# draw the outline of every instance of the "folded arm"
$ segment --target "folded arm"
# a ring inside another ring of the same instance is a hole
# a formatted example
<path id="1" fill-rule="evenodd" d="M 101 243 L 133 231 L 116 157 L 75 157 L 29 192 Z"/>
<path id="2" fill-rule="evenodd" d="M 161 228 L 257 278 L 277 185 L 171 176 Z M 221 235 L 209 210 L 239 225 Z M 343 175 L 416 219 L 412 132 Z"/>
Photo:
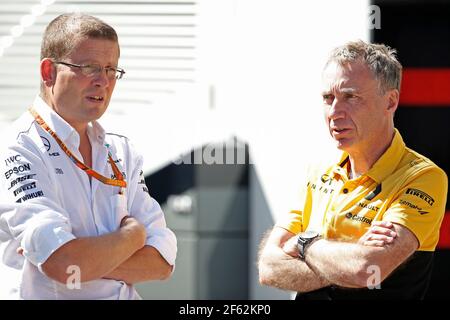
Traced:
<path id="1" fill-rule="evenodd" d="M 297 240 L 298 236 L 282 228 L 275 227 L 269 237 L 260 254 L 259 264 L 260 280 L 261 284 L 277 287 L 282 289 L 303 292 L 309 292 L 332 284 L 347 287 L 366 287 L 375 267 L 380 271 L 380 282 L 384 280 L 387 276 L 409 257 L 418 248 L 418 241 L 412 232 L 400 225 L 384 221 L 375 221 L 373 225 L 357 243 L 347 243 L 320 239 L 313 242 L 308 247 L 306 253 L 306 261 L 298 260 Z M 377 285 L 377 283 L 370 283 L 370 285 Z"/>
<path id="2" fill-rule="evenodd" d="M 289 239 L 296 238 L 295 234 L 279 227 L 274 227 L 267 240 L 263 242 L 258 264 L 259 270 L 259 280 L 261 284 L 276 287 L 281 289 L 302 292 L 306 292 L 318 289 L 330 285 L 328 281 L 310 268 L 305 262 L 300 260 L 296 257 L 291 256 L 283 250 L 283 247 Z"/>
<path id="3" fill-rule="evenodd" d="M 111 233 L 96 237 L 77 238 L 66 243 L 55 251 L 50 256 L 42 265 L 42 271 L 49 277 L 61 283 L 66 283 L 67 279 L 70 275 L 67 271 L 70 266 L 77 266 L 81 272 L 80 277 L 81 282 L 89 281 L 104 277 L 119 266 L 145 245 L 146 234 L 144 228 L 137 220 L 130 218 L 125 221 L 117 231 Z"/>
<path id="4" fill-rule="evenodd" d="M 158 250 L 151 246 L 147 245 L 137 251 L 128 259 L 121 264 L 115 269 L 103 277 L 105 278 L 125 281 L 128 284 L 133 284 L 146 281 L 155 280 L 165 280 L 171 275 L 173 268 L 162 256 Z"/>
<path id="5" fill-rule="evenodd" d="M 137 167 L 129 181 L 128 198 L 130 209 L 129 214 L 123 219 L 118 231 L 99 237 L 77 239 L 67 243 L 65 253 L 63 245 L 59 261 L 55 264 L 56 272 L 55 276 L 57 281 L 64 282 L 67 277 L 64 270 L 68 265 L 68 261 L 81 267 L 81 282 L 102 278 L 118 280 L 131 284 L 152 280 L 164 280 L 170 277 L 174 268 L 176 253 L 176 238 L 172 231 L 167 228 L 163 213 L 159 205 L 148 193 L 141 167 L 142 158 L 139 158 Z M 68 252 L 71 256 L 70 260 L 63 255 Z M 43 270 L 50 276 L 54 275 Z"/>
<path id="6" fill-rule="evenodd" d="M 380 277 L 379 282 L 382 282 L 387 276 L 412 255 L 419 245 L 418 241 L 414 234 L 405 227 L 397 224 L 391 224 L 396 235 L 395 240 L 382 246 L 372 245 L 374 246 L 362 245 L 368 241 L 377 241 L 379 240 L 363 239 L 358 243 L 346 243 L 326 240 L 322 239 L 314 242 L 308 247 L 306 257 L 306 262 L 311 269 L 329 282 L 340 286 L 358 288 L 367 287 L 369 279 L 373 274 L 373 270 L 379 270 Z"/>

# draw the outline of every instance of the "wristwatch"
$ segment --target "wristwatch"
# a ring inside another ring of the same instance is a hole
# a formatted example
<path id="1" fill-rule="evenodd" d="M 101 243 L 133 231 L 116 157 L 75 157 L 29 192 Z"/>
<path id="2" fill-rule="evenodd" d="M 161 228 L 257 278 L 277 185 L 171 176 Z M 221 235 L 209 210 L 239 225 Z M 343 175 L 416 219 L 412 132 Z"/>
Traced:
<path id="1" fill-rule="evenodd" d="M 320 236 L 318 232 L 312 231 L 307 231 L 305 232 L 301 232 L 298 237 L 298 241 L 297 243 L 299 254 L 299 258 L 302 260 L 306 259 L 305 258 L 305 252 L 307 247 L 312 241 Z"/>

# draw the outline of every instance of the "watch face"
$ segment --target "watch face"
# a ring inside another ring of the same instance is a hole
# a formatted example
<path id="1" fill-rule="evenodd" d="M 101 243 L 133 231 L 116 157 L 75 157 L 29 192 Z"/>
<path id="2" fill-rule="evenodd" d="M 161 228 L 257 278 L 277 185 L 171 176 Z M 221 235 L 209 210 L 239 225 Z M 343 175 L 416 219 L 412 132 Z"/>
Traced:
<path id="1" fill-rule="evenodd" d="M 299 237 L 305 239 L 311 239 L 317 237 L 319 234 L 317 232 L 313 231 L 305 231 L 307 232 L 303 232 L 299 234 Z"/>

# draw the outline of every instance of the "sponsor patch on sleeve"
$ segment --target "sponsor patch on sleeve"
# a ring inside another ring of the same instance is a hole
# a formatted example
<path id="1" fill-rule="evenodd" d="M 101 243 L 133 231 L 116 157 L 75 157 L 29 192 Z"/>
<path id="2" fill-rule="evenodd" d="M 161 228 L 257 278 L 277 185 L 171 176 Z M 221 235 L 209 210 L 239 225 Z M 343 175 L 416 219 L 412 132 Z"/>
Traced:
<path id="1" fill-rule="evenodd" d="M 407 195 L 411 195 L 420 199 L 421 199 L 427 203 L 432 207 L 435 201 L 430 195 L 425 192 L 421 190 L 412 188 L 408 188 L 405 193 Z"/>

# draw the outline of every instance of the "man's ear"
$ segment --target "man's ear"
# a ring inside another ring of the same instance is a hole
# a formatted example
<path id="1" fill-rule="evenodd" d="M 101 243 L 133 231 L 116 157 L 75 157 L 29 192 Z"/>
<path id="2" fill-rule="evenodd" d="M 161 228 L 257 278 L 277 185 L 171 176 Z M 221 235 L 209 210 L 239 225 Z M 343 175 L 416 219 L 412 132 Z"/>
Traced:
<path id="1" fill-rule="evenodd" d="M 388 107 L 387 109 L 390 113 L 394 114 L 398 106 L 399 102 L 399 91 L 396 89 L 392 89 L 387 92 L 388 103 Z"/>
<path id="2" fill-rule="evenodd" d="M 46 58 L 41 61 L 40 66 L 40 71 L 42 80 L 46 87 L 51 87 L 54 85 L 56 78 L 56 71 L 55 66 L 52 60 L 48 58 Z"/>

